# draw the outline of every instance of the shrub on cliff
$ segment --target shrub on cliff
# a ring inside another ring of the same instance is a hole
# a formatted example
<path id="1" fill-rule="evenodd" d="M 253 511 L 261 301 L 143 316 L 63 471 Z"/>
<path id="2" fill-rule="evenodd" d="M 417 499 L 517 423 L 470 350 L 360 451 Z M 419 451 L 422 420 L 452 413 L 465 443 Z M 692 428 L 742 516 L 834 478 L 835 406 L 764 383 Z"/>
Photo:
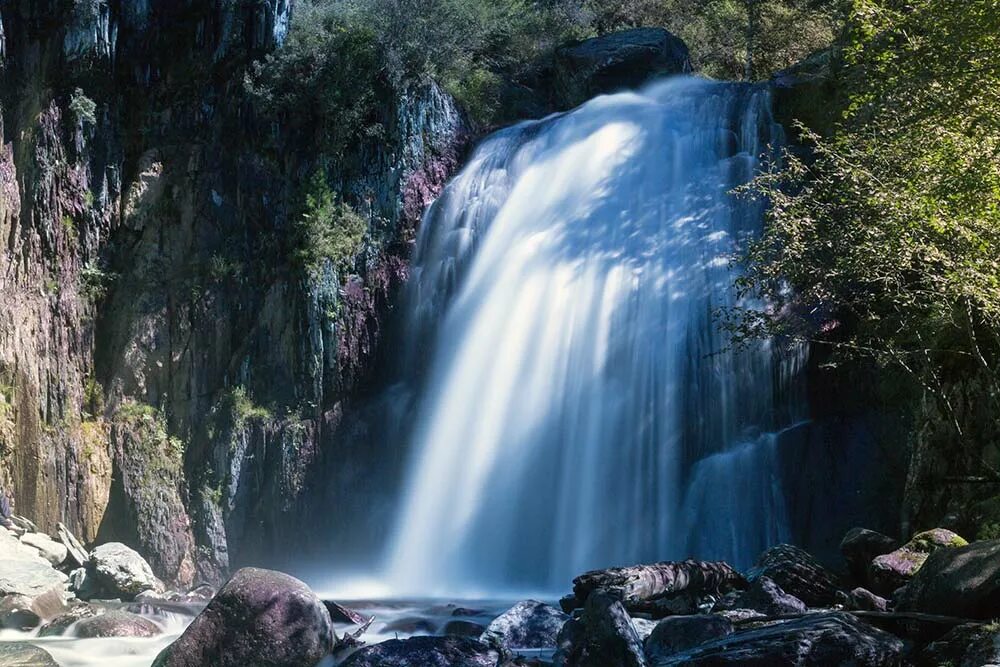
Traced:
<path id="1" fill-rule="evenodd" d="M 295 223 L 293 230 L 294 259 L 309 273 L 317 273 L 327 261 L 332 262 L 335 268 L 343 269 L 358 253 L 368 228 L 367 221 L 350 206 L 339 199 L 328 184 L 322 170 L 318 170 L 306 186 L 304 210 Z"/>

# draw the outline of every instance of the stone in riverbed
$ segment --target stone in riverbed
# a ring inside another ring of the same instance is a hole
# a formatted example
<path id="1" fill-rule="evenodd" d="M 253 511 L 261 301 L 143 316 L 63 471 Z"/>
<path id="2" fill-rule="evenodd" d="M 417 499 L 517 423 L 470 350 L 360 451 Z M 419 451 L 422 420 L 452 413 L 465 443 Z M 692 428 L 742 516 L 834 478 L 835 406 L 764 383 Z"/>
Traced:
<path id="1" fill-rule="evenodd" d="M 98 612 L 97 608 L 87 603 L 81 603 L 73 606 L 66 612 L 54 618 L 43 625 L 39 632 L 40 637 L 62 636 L 68 628 L 79 621 L 96 616 Z"/>
<path id="2" fill-rule="evenodd" d="M 897 611 L 911 611 L 973 619 L 991 620 L 1000 617 L 1000 540 L 977 542 L 965 547 L 939 549 L 929 555 L 923 565 L 908 585 L 899 592 L 895 607 Z"/>
<path id="3" fill-rule="evenodd" d="M 673 616 L 660 621 L 644 643 L 645 654 L 654 664 L 658 660 L 707 642 L 733 634 L 734 626 L 727 618 L 717 615 L 694 615 L 690 616 Z"/>
<path id="4" fill-rule="evenodd" d="M 478 640 L 486 630 L 486 627 L 478 623 L 465 620 L 453 620 L 446 623 L 443 630 L 444 635 L 473 638 Z"/>
<path id="5" fill-rule="evenodd" d="M 404 640 L 391 640 L 363 648 L 352 655 L 343 663 L 343 667 L 498 667 L 501 663 L 501 655 L 499 651 L 481 642 L 467 638 L 451 636 L 447 637 L 415 637 Z"/>
<path id="6" fill-rule="evenodd" d="M 26 533 L 19 539 L 22 543 L 36 550 L 40 556 L 54 566 L 58 566 L 66 560 L 68 553 L 67 548 L 62 544 L 41 533 Z"/>
<path id="7" fill-rule="evenodd" d="M 124 544 L 112 542 L 100 545 L 91 552 L 87 572 L 88 577 L 92 575 L 103 594 L 129 601 L 133 600 L 139 594 L 146 591 L 158 592 L 163 590 L 163 584 L 155 577 L 150 566 L 140 554 Z"/>
<path id="8" fill-rule="evenodd" d="M 939 667 L 943 665 L 950 665 L 954 667 L 979 667 L 1000 664 L 1000 632 L 996 628 L 978 624 L 967 624 L 956 627 L 940 639 L 928 645 L 918 652 L 913 661 L 917 667 Z"/>
<path id="9" fill-rule="evenodd" d="M 969 543 L 954 532 L 939 528 L 917 534 L 904 546 L 890 553 L 879 556 L 872 561 L 869 572 L 873 592 L 883 596 L 889 596 L 912 579 L 922 567 L 930 554 L 939 550 L 964 546 Z"/>
<path id="10" fill-rule="evenodd" d="M 761 577 L 768 577 L 785 592 L 797 598 L 810 607 L 821 607 L 834 604 L 839 586 L 838 578 L 808 553 L 801 549 L 787 544 L 783 544 L 769 549 L 762 554 L 757 563 L 747 575 L 751 581 Z"/>
<path id="11" fill-rule="evenodd" d="M 565 623 L 557 639 L 557 649 L 553 663 L 555 667 L 646 667 L 647 663 L 642 644 L 632 622 L 621 602 L 612 596 L 600 591 L 590 592 L 583 611 L 579 618 L 571 619 Z"/>
<path id="12" fill-rule="evenodd" d="M 766 616 L 776 616 L 805 613 L 807 609 L 805 603 L 796 597 L 787 593 L 771 579 L 765 576 L 761 576 L 754 580 L 749 589 L 741 595 L 735 608 L 749 609 L 760 613 Z"/>
<path id="13" fill-rule="evenodd" d="M 854 667 L 884 667 L 902 664 L 904 656 L 904 643 L 896 637 L 867 625 L 850 615 L 842 613 L 808 615 L 803 618 L 736 633 L 681 652 L 657 661 L 656 667 L 800 667 L 827 667 L 833 665 L 850 665 Z"/>
<path id="14" fill-rule="evenodd" d="M 895 539 L 875 531 L 862 528 L 852 528 L 845 536 L 840 545 L 840 551 L 848 565 L 849 572 L 856 583 L 867 584 L 869 568 L 873 560 L 878 557 L 890 553 L 900 547 L 900 543 Z"/>
<path id="15" fill-rule="evenodd" d="M 110 610 L 102 614 L 82 619 L 73 627 L 73 635 L 83 639 L 120 637 L 153 637 L 162 634 L 162 630 L 156 623 L 139 615 L 119 610 Z"/>
<path id="16" fill-rule="evenodd" d="M 161 652 L 154 663 L 154 667 L 244 667 L 251 665 L 274 667 L 297 667 L 315 664 L 329 654 L 335 642 L 335 634 L 329 613 L 320 599 L 302 582 L 284 573 L 254 568 L 245 568 L 236 572 L 202 612 L 176 641 Z"/>
<path id="17" fill-rule="evenodd" d="M 65 610 L 67 577 L 62 573 L 54 569 L 50 563 L 39 556 L 36 550 L 23 544 L 6 529 L 0 527 L 0 600 L 10 597 L 14 598 L 12 604 L 16 607 L 28 610 L 41 618 L 53 617 Z"/>
<path id="18" fill-rule="evenodd" d="M 480 641 L 499 648 L 512 649 L 531 649 L 554 648 L 560 630 L 569 617 L 554 607 L 534 600 L 528 600 L 519 602 L 491 622 L 480 638 Z"/>
<path id="19" fill-rule="evenodd" d="M 45 650 L 24 642 L 0 642 L 0 667 L 59 667 L 55 661 Z"/>

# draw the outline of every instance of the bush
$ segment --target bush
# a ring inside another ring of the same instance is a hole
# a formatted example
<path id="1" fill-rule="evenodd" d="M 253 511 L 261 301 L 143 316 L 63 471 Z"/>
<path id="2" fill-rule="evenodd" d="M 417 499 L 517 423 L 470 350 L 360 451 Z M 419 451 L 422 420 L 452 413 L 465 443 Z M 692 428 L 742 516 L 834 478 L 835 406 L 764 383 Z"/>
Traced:
<path id="1" fill-rule="evenodd" d="M 304 211 L 295 224 L 293 232 L 294 240 L 293 256 L 297 263 L 309 273 L 314 274 L 320 271 L 326 262 L 332 262 L 335 268 L 344 269 L 358 254 L 368 228 L 367 221 L 347 204 L 339 200 L 328 184 L 322 171 L 318 169 L 306 187 Z"/>

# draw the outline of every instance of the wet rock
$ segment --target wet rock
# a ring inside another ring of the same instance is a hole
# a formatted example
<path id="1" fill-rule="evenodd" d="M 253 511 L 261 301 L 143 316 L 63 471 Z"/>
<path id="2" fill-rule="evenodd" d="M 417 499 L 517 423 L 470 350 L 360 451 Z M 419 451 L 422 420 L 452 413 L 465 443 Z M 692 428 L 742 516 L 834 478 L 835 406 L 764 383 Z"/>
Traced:
<path id="1" fill-rule="evenodd" d="M 443 634 L 447 635 L 479 639 L 487 629 L 479 623 L 463 620 L 453 620 L 444 625 Z"/>
<path id="2" fill-rule="evenodd" d="M 87 639 L 94 638 L 125 637 L 152 637 L 162 634 L 162 630 L 156 623 L 139 615 L 119 610 L 110 610 L 102 614 L 82 619 L 74 626 L 72 632 L 74 636 Z"/>
<path id="3" fill-rule="evenodd" d="M 643 642 L 652 634 L 658 623 L 657 621 L 643 618 L 638 618 L 634 617 L 631 619 L 634 628 L 639 639 Z"/>
<path id="4" fill-rule="evenodd" d="M 480 638 L 485 643 L 501 648 L 513 649 L 522 648 L 552 648 L 556 646 L 556 640 L 560 630 L 569 617 L 553 607 L 534 600 L 528 600 L 519 602 L 491 622 Z"/>
<path id="5" fill-rule="evenodd" d="M 368 618 L 359 612 L 341 605 L 335 602 L 324 600 L 323 603 L 326 607 L 330 615 L 331 619 L 334 623 L 340 623 L 356 625 L 361 625 L 367 622 Z"/>
<path id="6" fill-rule="evenodd" d="M 869 568 L 873 560 L 879 556 L 890 553 L 900 546 L 899 541 L 878 532 L 862 528 L 853 528 L 845 535 L 840 545 L 840 551 L 848 565 L 848 569 L 854 581 L 862 584 L 867 583 Z"/>
<path id="7" fill-rule="evenodd" d="M 854 667 L 883 667 L 901 664 L 904 656 L 904 643 L 896 637 L 867 625 L 850 615 L 841 613 L 811 615 L 800 619 L 767 626 L 763 628 L 735 633 L 659 660 L 656 667 L 714 667 L 730 665 L 745 667 L 827 667 L 833 665 L 850 665 Z"/>
<path id="8" fill-rule="evenodd" d="M 32 601 L 28 598 L 18 595 L 8 595 L 0 599 L 0 629 L 6 629 L 24 631 L 29 631 L 39 626 L 43 620 L 32 608 Z"/>
<path id="9" fill-rule="evenodd" d="M 434 623 L 424 618 L 415 617 L 399 619 L 385 625 L 384 632 L 388 632 L 407 634 L 414 634 L 423 633 L 432 634 L 436 632 L 437 627 Z"/>
<path id="10" fill-rule="evenodd" d="M 499 651 L 473 639 L 453 637 L 416 637 L 405 640 L 392 640 L 363 648 L 352 655 L 343 663 L 343 667 L 497 667 L 502 663 Z"/>
<path id="11" fill-rule="evenodd" d="M 764 552 L 747 576 L 752 581 L 761 577 L 768 577 L 785 592 L 799 599 L 810 607 L 819 607 L 831 605 L 835 602 L 839 583 L 837 577 L 804 550 L 790 545 L 779 545 Z"/>
<path id="12" fill-rule="evenodd" d="M 916 654 L 913 661 L 917 667 L 939 667 L 946 665 L 953 667 L 980 667 L 1000 664 L 1000 631 L 994 626 L 986 626 L 978 624 L 968 624 L 954 628 L 943 637 L 925 647 Z"/>
<path id="13" fill-rule="evenodd" d="M 304 583 L 283 573 L 255 568 L 244 568 L 235 573 L 208 605 L 177 640 L 163 651 L 154 662 L 154 667 L 199 667 L 205 665 L 216 667 L 244 667 L 248 665 L 264 665 L 295 667 L 315 664 L 329 653 L 335 641 L 335 634 L 329 613 L 323 603 Z"/>
<path id="14" fill-rule="evenodd" d="M 574 107 L 595 96 L 628 88 L 635 88 L 658 76 L 691 72 L 691 66 L 688 49 L 684 42 L 667 31 L 659 28 L 641 28 L 599 36 L 559 50 L 556 55 L 554 69 L 554 84 L 559 101 L 564 108 Z"/>
<path id="15" fill-rule="evenodd" d="M 554 658 L 554 667 L 646 667 L 647 663 L 641 641 L 622 603 L 615 597 L 599 591 L 590 593 L 583 611 L 579 618 L 571 619 L 565 623 L 557 638 L 557 651 Z"/>
<path id="16" fill-rule="evenodd" d="M 875 611 L 884 612 L 888 610 L 889 604 L 887 600 L 861 587 L 854 589 L 848 593 L 838 592 L 838 603 L 844 606 L 846 609 L 858 611 Z"/>
<path id="17" fill-rule="evenodd" d="M 765 576 L 761 576 L 754 580 L 749 589 L 740 596 L 737 608 L 748 609 L 759 612 L 766 616 L 775 616 L 804 613 L 808 610 L 804 602 L 796 597 L 787 593 L 771 579 Z"/>
<path id="18" fill-rule="evenodd" d="M 132 600 L 140 593 L 147 591 L 163 591 L 163 585 L 155 576 L 149 564 L 136 551 L 123 544 L 113 542 L 101 545 L 91 552 L 87 575 L 93 575 L 97 586 L 109 597 L 117 597 L 123 600 Z"/>
<path id="19" fill-rule="evenodd" d="M 59 667 L 55 661 L 45 650 L 24 642 L 0 642 L 0 667 Z"/>
<path id="20" fill-rule="evenodd" d="M 100 597 L 101 593 L 101 587 L 96 574 L 83 567 L 81 567 L 72 571 L 69 576 L 69 586 L 71 591 L 81 600 L 90 600 Z"/>
<path id="21" fill-rule="evenodd" d="M 875 558 L 870 565 L 869 574 L 872 590 L 879 595 L 890 596 L 914 577 L 924 564 L 930 554 L 940 549 L 966 546 L 968 542 L 952 531 L 939 528 L 917 534 L 904 546 L 892 552 Z"/>
<path id="22" fill-rule="evenodd" d="M 716 615 L 670 616 L 660 621 L 644 643 L 645 652 L 649 660 L 655 664 L 657 660 L 664 658 L 707 642 L 733 634 L 734 628 L 733 624 L 729 619 Z"/>
<path id="23" fill-rule="evenodd" d="M 763 619 L 767 617 L 758 611 L 747 609 L 737 609 L 725 610 L 718 612 L 718 615 L 734 623 L 739 623 L 756 619 Z"/>
<path id="24" fill-rule="evenodd" d="M 54 566 L 58 566 L 66 560 L 68 554 L 68 550 L 64 545 L 41 533 L 26 533 L 19 539 L 22 543 L 35 549 L 41 557 Z"/>
<path id="25" fill-rule="evenodd" d="M 79 621 L 96 616 L 99 612 L 96 608 L 88 604 L 76 604 L 67 611 L 44 624 L 39 631 L 39 636 L 44 637 L 60 636 L 65 634 L 70 627 Z"/>
<path id="26" fill-rule="evenodd" d="M 895 609 L 899 611 L 912 611 L 974 619 L 988 620 L 1000 617 L 1000 539 L 973 543 L 969 546 L 939 549 L 930 554 L 910 583 L 897 594 Z"/>

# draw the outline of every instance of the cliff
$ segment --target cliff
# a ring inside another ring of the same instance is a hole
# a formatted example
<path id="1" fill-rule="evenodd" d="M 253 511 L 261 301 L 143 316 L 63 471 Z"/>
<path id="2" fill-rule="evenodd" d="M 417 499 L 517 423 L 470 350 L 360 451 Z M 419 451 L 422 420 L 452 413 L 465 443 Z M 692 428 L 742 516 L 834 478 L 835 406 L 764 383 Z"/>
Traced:
<path id="1" fill-rule="evenodd" d="M 406 276 L 408 251 L 420 213 L 458 163 L 467 129 L 462 115 L 448 96 L 431 84 L 400 91 L 387 84 L 378 89 L 377 121 L 383 133 L 330 160 L 309 137 L 260 113 L 243 84 L 249 64 L 280 44 L 288 30 L 289 0 L 211 1 L 16 0 L 0 6 L 2 139 L 0 157 L 0 486 L 13 492 L 16 509 L 49 530 L 62 521 L 86 540 L 123 540 L 146 553 L 160 576 L 183 584 L 217 577 L 231 565 L 281 548 L 282 536 L 295 529 L 301 496 L 317 463 L 338 446 L 338 429 L 346 406 L 368 381 L 394 292 Z M 303 209 L 304 185 L 318 169 L 367 225 L 347 264 L 326 261 L 310 272 L 294 260 L 293 225 Z"/>

